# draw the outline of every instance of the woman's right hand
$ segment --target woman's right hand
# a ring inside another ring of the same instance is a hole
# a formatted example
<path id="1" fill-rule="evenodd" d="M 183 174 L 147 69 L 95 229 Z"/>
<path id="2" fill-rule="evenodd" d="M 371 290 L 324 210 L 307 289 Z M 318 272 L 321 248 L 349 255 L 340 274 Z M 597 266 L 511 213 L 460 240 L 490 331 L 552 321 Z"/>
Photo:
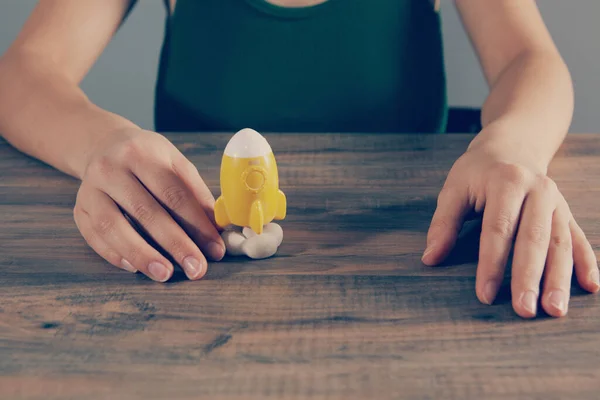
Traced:
<path id="1" fill-rule="evenodd" d="M 189 279 L 194 280 L 202 278 L 207 271 L 207 257 L 218 261 L 224 256 L 225 248 L 213 216 L 214 198 L 195 167 L 173 144 L 160 134 L 135 128 L 116 133 L 99 142 L 88 158 L 74 209 L 74 218 L 79 230 L 89 245 L 101 256 L 113 265 L 131 272 L 140 271 L 155 281 L 164 282 L 171 278 L 174 268 L 173 263 L 157 249 L 162 249 L 178 265 L 182 267 Z M 139 229 L 155 243 L 156 249 L 139 234 Z"/>

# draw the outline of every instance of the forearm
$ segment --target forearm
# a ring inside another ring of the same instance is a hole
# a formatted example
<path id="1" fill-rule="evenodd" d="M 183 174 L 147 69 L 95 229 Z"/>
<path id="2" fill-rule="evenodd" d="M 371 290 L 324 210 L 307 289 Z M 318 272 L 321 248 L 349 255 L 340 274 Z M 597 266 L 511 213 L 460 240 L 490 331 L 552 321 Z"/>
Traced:
<path id="1" fill-rule="evenodd" d="M 542 168 L 546 168 L 566 136 L 572 119 L 573 109 L 573 89 L 569 71 L 559 55 L 551 52 L 543 53 L 528 52 L 514 59 L 492 85 L 492 89 L 482 109 L 482 122 L 484 129 L 473 142 L 472 146 L 487 145 L 494 146 L 513 152 L 519 152 L 532 159 Z"/>
<path id="2" fill-rule="evenodd" d="M 37 61 L 24 55 L 12 55 L 0 60 L 0 134 L 17 149 L 50 165 L 70 175 L 81 178 L 87 162 L 87 158 L 97 142 L 106 136 L 135 125 L 126 119 L 102 109 L 91 103 L 75 82 L 71 81 L 51 65 L 39 65 Z"/>

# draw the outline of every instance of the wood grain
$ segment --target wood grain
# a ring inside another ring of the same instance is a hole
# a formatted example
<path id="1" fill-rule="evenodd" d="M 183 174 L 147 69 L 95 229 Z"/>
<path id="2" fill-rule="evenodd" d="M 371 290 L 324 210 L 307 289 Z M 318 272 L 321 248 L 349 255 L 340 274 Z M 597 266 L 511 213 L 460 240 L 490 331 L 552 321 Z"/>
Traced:
<path id="1" fill-rule="evenodd" d="M 600 384 L 600 301 L 597 296 L 585 295 L 574 285 L 569 317 L 559 320 L 543 317 L 524 322 L 512 312 L 507 286 L 494 306 L 480 305 L 474 294 L 477 224 L 465 237 L 448 266 L 432 269 L 421 266 L 420 257 L 438 192 L 453 161 L 465 150 L 471 137 L 462 135 L 267 135 L 279 162 L 281 185 L 289 201 L 289 215 L 282 224 L 286 237 L 276 257 L 260 261 L 229 259 L 212 264 L 205 280 L 190 283 L 180 272 L 167 284 L 155 283 L 141 275 L 131 275 L 111 267 L 90 250 L 78 233 L 71 214 L 78 182 L 19 153 L 0 140 L 0 399 L 347 399 L 597 399 Z M 597 205 L 600 192 L 600 135 L 570 135 L 550 170 L 596 249 L 600 244 L 600 211 Z M 167 135 L 197 166 L 212 190 L 218 195 L 218 167 L 228 134 Z"/>

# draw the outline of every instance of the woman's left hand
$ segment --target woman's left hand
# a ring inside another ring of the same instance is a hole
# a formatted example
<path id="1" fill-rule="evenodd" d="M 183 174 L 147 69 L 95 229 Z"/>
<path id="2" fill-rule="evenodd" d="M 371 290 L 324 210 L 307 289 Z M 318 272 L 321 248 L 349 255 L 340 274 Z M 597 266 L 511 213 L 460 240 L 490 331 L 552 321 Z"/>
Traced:
<path id="1" fill-rule="evenodd" d="M 522 151 L 501 151 L 490 146 L 482 145 L 472 147 L 456 161 L 438 198 L 438 203 L 427 237 L 427 248 L 423 256 L 423 262 L 428 265 L 436 265 L 443 261 L 453 248 L 465 218 L 472 212 L 483 213 L 483 221 L 476 278 L 476 295 L 482 303 L 492 304 L 502 283 L 509 254 L 514 242 L 511 283 L 512 305 L 518 315 L 525 318 L 536 317 L 539 299 L 543 308 L 550 316 L 559 317 L 567 313 L 573 269 L 581 287 L 590 292 L 597 292 L 600 288 L 598 267 L 594 251 L 573 216 L 566 201 L 553 180 L 547 177 L 545 168 L 537 166 L 530 156 L 524 156 Z"/>

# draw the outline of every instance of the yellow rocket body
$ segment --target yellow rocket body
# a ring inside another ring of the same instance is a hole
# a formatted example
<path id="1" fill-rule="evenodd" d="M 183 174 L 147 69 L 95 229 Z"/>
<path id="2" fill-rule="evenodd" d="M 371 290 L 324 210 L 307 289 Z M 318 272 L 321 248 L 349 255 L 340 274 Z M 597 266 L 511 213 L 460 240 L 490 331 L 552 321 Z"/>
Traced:
<path id="1" fill-rule="evenodd" d="M 227 145 L 222 160 L 220 174 L 220 181 L 221 195 L 217 200 L 215 206 L 215 221 L 222 228 L 232 224 L 242 227 L 249 227 L 258 234 L 262 234 L 264 226 L 274 220 L 284 219 L 286 215 L 286 198 L 284 194 L 279 188 L 278 170 L 275 158 L 270 146 L 264 137 L 254 130 L 244 129 L 234 135 Z"/>

